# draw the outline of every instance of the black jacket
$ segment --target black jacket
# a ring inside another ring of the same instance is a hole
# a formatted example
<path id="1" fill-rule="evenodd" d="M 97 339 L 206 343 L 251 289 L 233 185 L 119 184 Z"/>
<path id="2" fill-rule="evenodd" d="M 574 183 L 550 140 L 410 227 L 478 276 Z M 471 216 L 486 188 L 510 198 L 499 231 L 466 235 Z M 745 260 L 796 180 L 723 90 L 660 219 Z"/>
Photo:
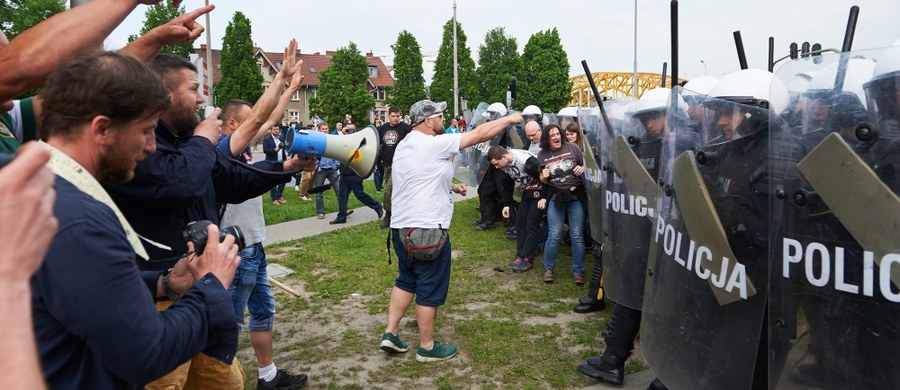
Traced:
<path id="1" fill-rule="evenodd" d="M 239 203 L 267 192 L 275 185 L 288 182 L 291 176 L 265 175 L 251 171 L 231 161 L 230 157 L 217 152 L 213 144 L 205 138 L 197 136 L 177 138 L 165 123 L 160 121 L 156 131 L 157 151 L 136 165 L 134 179 L 127 183 L 105 186 L 112 198 L 139 235 L 171 247 L 172 252 L 144 243 L 152 260 L 166 260 L 153 262 L 138 261 L 139 268 L 146 270 L 162 270 L 170 268 L 187 249 L 181 232 L 190 221 L 209 220 L 218 225 L 219 220 L 217 203 Z M 282 171 L 282 162 L 263 161 L 253 165 L 268 171 Z"/>

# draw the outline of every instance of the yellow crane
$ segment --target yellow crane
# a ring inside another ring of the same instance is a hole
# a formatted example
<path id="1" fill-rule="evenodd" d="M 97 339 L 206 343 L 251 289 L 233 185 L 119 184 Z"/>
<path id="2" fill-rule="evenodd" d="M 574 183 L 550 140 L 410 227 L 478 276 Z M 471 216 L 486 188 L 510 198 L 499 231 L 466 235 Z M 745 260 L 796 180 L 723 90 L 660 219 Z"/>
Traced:
<path id="1" fill-rule="evenodd" d="M 635 82 L 634 73 L 628 72 L 593 72 L 592 76 L 599 92 L 610 99 L 617 99 L 633 95 L 633 88 L 637 84 L 637 97 L 640 98 L 645 91 L 661 86 L 662 75 L 654 73 L 637 73 L 637 82 Z M 573 83 L 570 105 L 575 106 L 588 107 L 593 98 L 589 82 L 585 75 L 581 74 L 570 78 Z M 667 87 L 671 87 L 671 76 L 667 76 Z M 682 84 L 686 80 L 679 78 L 677 83 Z"/>

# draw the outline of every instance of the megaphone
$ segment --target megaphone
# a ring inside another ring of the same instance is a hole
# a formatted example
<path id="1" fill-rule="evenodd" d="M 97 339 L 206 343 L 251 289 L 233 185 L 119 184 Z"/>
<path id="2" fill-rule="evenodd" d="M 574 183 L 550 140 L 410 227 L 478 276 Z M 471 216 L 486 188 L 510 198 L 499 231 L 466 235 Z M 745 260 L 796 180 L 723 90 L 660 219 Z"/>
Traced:
<path id="1" fill-rule="evenodd" d="M 290 130 L 284 139 L 287 146 L 286 153 L 303 155 L 310 157 L 326 157 L 336 160 L 350 168 L 358 175 L 363 178 L 369 177 L 373 171 L 378 160 L 380 151 L 380 139 L 377 129 L 371 125 L 353 134 L 343 135 L 330 135 L 312 129 Z"/>

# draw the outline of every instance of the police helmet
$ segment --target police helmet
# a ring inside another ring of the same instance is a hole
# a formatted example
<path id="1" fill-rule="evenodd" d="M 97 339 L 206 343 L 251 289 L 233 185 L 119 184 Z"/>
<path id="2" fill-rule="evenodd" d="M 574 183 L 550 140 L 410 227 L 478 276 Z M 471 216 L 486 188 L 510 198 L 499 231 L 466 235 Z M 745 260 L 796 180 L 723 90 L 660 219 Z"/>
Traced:
<path id="1" fill-rule="evenodd" d="M 863 84 L 871 80 L 877 63 L 872 59 L 860 58 L 852 58 L 848 60 L 844 78 L 844 82 L 841 88 L 842 92 L 847 92 L 855 94 L 859 99 L 863 99 L 865 95 L 863 88 Z M 839 63 L 836 62 L 816 73 L 814 77 L 812 78 L 804 95 L 814 99 L 828 99 L 832 98 L 836 91 L 835 86 L 835 82 L 838 72 Z"/>
<path id="2" fill-rule="evenodd" d="M 687 82 L 682 88 L 682 95 L 685 101 L 689 104 L 696 104 L 702 101 L 709 93 L 713 87 L 720 79 L 710 76 L 701 76 Z"/>
<path id="3" fill-rule="evenodd" d="M 530 117 L 537 121 L 541 121 L 542 117 L 542 112 L 538 106 L 534 105 L 529 105 L 524 108 L 521 114 L 525 117 Z"/>
<path id="4" fill-rule="evenodd" d="M 487 107 L 487 112 L 498 114 L 498 118 L 506 115 L 507 113 L 507 109 L 505 105 L 499 102 L 495 102 L 491 104 Z"/>
<path id="5" fill-rule="evenodd" d="M 645 92 L 641 97 L 634 105 L 630 114 L 634 116 L 638 117 L 655 112 L 665 111 L 671 97 L 671 89 L 662 87 L 659 87 L 652 90 Z M 678 107 L 683 110 L 685 109 L 685 102 L 681 95 L 677 95 L 676 99 Z"/>
<path id="6" fill-rule="evenodd" d="M 874 116 L 872 122 L 876 122 L 880 119 L 886 118 L 894 120 L 900 120 L 900 109 L 896 101 L 896 96 L 900 94 L 900 40 L 894 42 L 893 47 L 888 49 L 880 56 L 874 69 L 872 79 L 862 85 L 866 95 L 869 109 Z"/>
<path id="7" fill-rule="evenodd" d="M 745 106 L 749 108 L 757 108 L 769 110 L 780 114 L 787 106 L 788 100 L 788 93 L 784 84 L 771 73 L 763 70 L 755 69 L 744 69 L 727 75 L 717 82 L 710 91 L 709 96 L 719 101 L 727 101 Z"/>
<path id="8" fill-rule="evenodd" d="M 565 107 L 560 110 L 557 115 L 557 117 L 562 117 L 564 116 L 573 118 L 577 118 L 577 109 L 576 107 L 568 106 L 570 107 Z"/>
<path id="9" fill-rule="evenodd" d="M 770 118 L 777 118 L 787 108 L 789 100 L 788 92 L 782 81 L 769 72 L 757 69 L 745 69 L 726 75 L 714 85 L 703 105 L 715 112 L 712 124 L 717 123 L 722 116 L 729 115 L 733 118 L 744 118 L 730 126 L 704 126 L 715 133 L 706 135 L 707 142 L 728 141 L 735 140 L 754 133 L 768 126 Z"/>

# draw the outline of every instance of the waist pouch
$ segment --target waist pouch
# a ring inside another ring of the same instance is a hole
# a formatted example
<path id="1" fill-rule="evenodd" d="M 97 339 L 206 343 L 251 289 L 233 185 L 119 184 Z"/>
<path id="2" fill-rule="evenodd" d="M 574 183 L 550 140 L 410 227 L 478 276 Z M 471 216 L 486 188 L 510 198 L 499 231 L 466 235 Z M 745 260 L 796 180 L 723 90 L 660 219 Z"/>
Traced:
<path id="1" fill-rule="evenodd" d="M 439 228 L 401 228 L 399 232 L 408 257 L 420 261 L 432 261 L 437 259 L 441 254 L 448 237 L 448 229 Z"/>

